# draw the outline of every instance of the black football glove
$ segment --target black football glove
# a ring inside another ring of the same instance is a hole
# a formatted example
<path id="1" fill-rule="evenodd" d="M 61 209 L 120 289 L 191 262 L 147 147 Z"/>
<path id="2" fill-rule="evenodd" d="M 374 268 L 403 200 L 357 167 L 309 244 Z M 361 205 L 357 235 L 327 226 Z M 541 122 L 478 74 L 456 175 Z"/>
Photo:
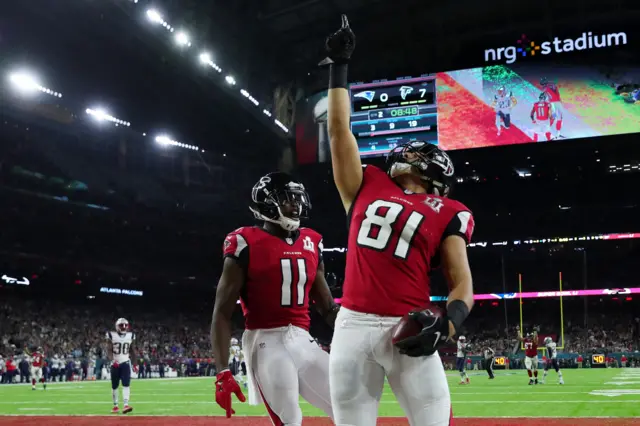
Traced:
<path id="1" fill-rule="evenodd" d="M 327 65 L 333 63 L 339 64 L 348 62 L 355 48 L 356 43 L 356 39 L 355 35 L 351 29 L 346 15 L 342 14 L 342 25 L 340 29 L 328 37 L 326 41 L 326 49 L 328 57 L 319 64 L 322 65 Z"/>
<path id="2" fill-rule="evenodd" d="M 420 311 L 416 311 L 409 313 L 411 319 L 418 322 L 422 326 L 422 330 L 418 335 L 407 338 L 396 343 L 395 346 L 399 349 L 401 354 L 413 357 L 419 357 L 431 355 L 435 353 L 438 347 L 445 343 L 449 336 L 449 319 L 445 316 L 436 316 L 428 309 Z"/>

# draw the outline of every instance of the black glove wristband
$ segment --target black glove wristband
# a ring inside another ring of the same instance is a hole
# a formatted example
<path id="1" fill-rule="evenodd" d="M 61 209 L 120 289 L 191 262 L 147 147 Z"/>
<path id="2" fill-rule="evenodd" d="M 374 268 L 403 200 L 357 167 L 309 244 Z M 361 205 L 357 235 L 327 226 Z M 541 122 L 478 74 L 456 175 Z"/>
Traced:
<path id="1" fill-rule="evenodd" d="M 447 318 L 453 323 L 456 333 L 460 330 L 462 324 L 469 314 L 469 309 L 466 304 L 466 303 L 461 300 L 453 300 L 447 307 Z"/>
<path id="2" fill-rule="evenodd" d="M 343 88 L 347 89 L 348 85 L 348 76 L 347 78 L 348 71 L 348 67 L 347 63 L 331 63 L 329 69 L 329 89 L 338 88 Z"/>

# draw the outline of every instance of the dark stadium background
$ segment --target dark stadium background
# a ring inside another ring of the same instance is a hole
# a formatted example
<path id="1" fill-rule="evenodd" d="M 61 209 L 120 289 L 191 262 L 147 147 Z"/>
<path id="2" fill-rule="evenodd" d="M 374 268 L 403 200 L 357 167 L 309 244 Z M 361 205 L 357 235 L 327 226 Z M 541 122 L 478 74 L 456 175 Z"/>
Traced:
<path id="1" fill-rule="evenodd" d="M 309 225 L 325 235 L 325 247 L 345 247 L 346 223 L 327 163 L 298 167 L 295 162 L 294 123 L 296 101 L 327 87 L 326 71 L 315 66 L 323 57 L 322 40 L 337 25 L 339 13 L 348 13 L 352 27 L 357 30 L 359 46 L 351 68 L 352 80 L 363 81 L 479 66 L 484 48 L 501 46 L 519 34 L 561 35 L 590 26 L 594 31 L 624 28 L 634 43 L 629 49 L 575 55 L 572 60 L 610 69 L 638 64 L 634 25 L 638 17 L 638 4 L 626 1 L 543 2 L 524 13 L 510 1 L 474 2 L 375 1 L 287 0 L 265 2 L 206 0 L 153 2 L 176 28 L 187 28 L 195 45 L 206 47 L 224 71 L 220 74 L 197 63 L 198 48 L 176 47 L 165 29 L 146 22 L 138 3 L 123 1 L 66 1 L 43 7 L 41 2 L 23 1 L 4 4 L 0 16 L 0 243 L 0 276 L 28 278 L 28 287 L 0 280 L 0 304 L 13 307 L 10 321 L 0 321 L 0 333 L 18 346 L 38 344 L 32 336 L 16 329 L 33 314 L 54 325 L 62 321 L 80 326 L 89 316 L 98 336 L 123 314 L 135 324 L 163 324 L 165 336 L 188 348 L 183 355 L 209 357 L 207 335 L 221 263 L 221 248 L 225 233 L 254 222 L 246 206 L 251 186 L 262 174 L 279 168 L 296 173 L 308 187 L 314 207 Z M 477 293 L 518 292 L 518 274 L 522 274 L 524 291 L 558 290 L 558 272 L 564 273 L 563 289 L 624 288 L 638 286 L 638 239 L 492 246 L 491 242 L 640 232 L 639 168 L 611 172 L 612 168 L 640 164 L 640 145 L 637 134 L 451 152 L 462 182 L 455 189 L 455 197 L 473 209 L 477 226 L 474 239 L 490 245 L 468 249 Z M 630 330 L 640 306 L 640 297 L 593 297 L 564 299 L 565 331 L 580 351 L 595 345 L 608 351 L 639 344 L 637 327 L 632 342 L 611 338 L 618 329 Z M 469 334 L 485 330 L 487 339 L 512 338 L 520 317 L 517 301 L 478 302 L 467 324 Z M 64 94 L 61 99 L 42 94 L 30 99 L 15 94 L 4 78 L 7 73 L 22 66 L 35 71 L 49 87 Z M 560 333 L 559 300 L 553 298 L 524 301 L 524 322 L 555 334 Z M 339 298 L 345 256 L 333 251 L 325 256 L 330 283 Z M 130 127 L 93 122 L 84 109 L 103 104 L 114 116 L 132 123 Z M 199 150 L 159 146 L 152 138 L 162 133 Z M 101 288 L 141 290 L 143 297 L 100 293 Z M 432 294 L 446 295 L 445 282 L 436 273 Z M 261 103 L 257 109 L 238 92 L 242 86 Z M 587 330 L 609 331 L 608 337 L 589 341 Z M 272 120 L 277 117 L 291 131 L 285 134 Z M 239 83 L 230 87 L 223 76 L 232 74 Z M 328 339 L 327 330 L 315 330 L 322 341 Z M 517 174 L 524 168 L 532 173 L 525 179 Z"/>

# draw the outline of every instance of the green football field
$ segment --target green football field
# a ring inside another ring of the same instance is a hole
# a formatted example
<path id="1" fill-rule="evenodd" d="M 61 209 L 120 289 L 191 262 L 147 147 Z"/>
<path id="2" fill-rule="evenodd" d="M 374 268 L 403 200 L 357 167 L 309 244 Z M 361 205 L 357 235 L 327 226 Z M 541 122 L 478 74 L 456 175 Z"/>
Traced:
<path id="1" fill-rule="evenodd" d="M 640 425 L 640 369 L 573 369 L 564 371 L 565 385 L 558 385 L 555 372 L 550 372 L 545 385 L 529 386 L 525 370 L 497 371 L 495 380 L 489 380 L 484 372 L 470 372 L 471 385 L 458 385 L 459 377 L 456 373 L 448 373 L 456 425 L 551 425 L 555 424 L 572 425 Z M 207 424 L 226 425 L 270 425 L 264 406 L 250 406 L 236 401 L 234 407 L 237 413 L 230 421 L 221 416 L 222 410 L 214 403 L 212 378 L 194 378 L 190 379 L 165 379 L 133 380 L 131 387 L 131 401 L 134 411 L 127 415 L 110 415 L 111 399 L 110 382 L 77 382 L 49 384 L 46 392 L 39 386 L 37 391 L 32 391 L 29 385 L 0 385 L 0 424 L 48 424 L 57 425 L 152 424 L 191 425 Z M 402 412 L 389 388 L 385 388 L 380 407 L 380 425 L 406 425 Z M 306 425 L 331 425 L 318 410 L 301 400 Z"/>

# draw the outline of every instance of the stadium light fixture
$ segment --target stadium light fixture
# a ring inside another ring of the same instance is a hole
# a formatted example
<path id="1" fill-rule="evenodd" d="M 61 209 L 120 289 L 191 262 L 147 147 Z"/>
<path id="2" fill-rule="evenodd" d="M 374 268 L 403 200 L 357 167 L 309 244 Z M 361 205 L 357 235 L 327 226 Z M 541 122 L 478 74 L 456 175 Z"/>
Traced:
<path id="1" fill-rule="evenodd" d="M 232 86 L 236 84 L 236 81 L 233 76 L 229 75 L 225 77 L 226 82 L 230 85 L 232 85 Z"/>
<path id="2" fill-rule="evenodd" d="M 264 114 L 269 117 L 273 116 L 272 115 L 271 112 L 265 109 L 263 109 L 263 114 Z"/>
<path id="3" fill-rule="evenodd" d="M 277 119 L 274 120 L 274 121 L 276 125 L 282 129 L 285 133 L 288 133 L 289 131 L 289 129 L 285 126 Z"/>
<path id="4" fill-rule="evenodd" d="M 212 60 L 210 53 L 206 52 L 202 52 L 199 56 L 200 62 L 204 64 L 208 64 L 213 61 Z"/>
<path id="5" fill-rule="evenodd" d="M 117 118 L 109 114 L 102 108 L 90 109 L 92 108 L 86 108 L 85 112 L 99 122 L 103 121 L 107 121 L 113 123 L 116 127 L 121 125 L 126 127 L 130 127 L 131 123 L 127 121 Z"/>
<path id="6" fill-rule="evenodd" d="M 16 72 L 9 74 L 9 81 L 21 92 L 26 94 L 30 94 L 34 93 L 38 91 L 55 97 L 62 98 L 62 94 L 46 87 L 42 86 L 37 78 L 33 74 L 26 72 Z"/>
<path id="7" fill-rule="evenodd" d="M 173 140 L 169 136 L 165 135 L 160 135 L 155 138 L 155 141 L 161 145 L 166 146 L 174 146 L 182 148 L 189 149 L 196 151 L 198 151 L 199 147 L 193 145 L 181 143 L 181 142 Z"/>
<path id="8" fill-rule="evenodd" d="M 164 20 L 158 11 L 154 9 L 148 9 L 146 13 L 149 20 L 154 23 L 161 24 L 165 22 Z"/>
<path id="9" fill-rule="evenodd" d="M 190 48 L 191 44 L 189 36 L 186 32 L 183 31 L 179 31 L 174 35 L 176 43 L 180 46 L 185 46 Z"/>
<path id="10" fill-rule="evenodd" d="M 248 92 L 244 89 L 241 89 L 240 91 L 242 95 L 248 99 L 256 106 L 260 105 L 259 104 L 259 102 Z"/>

